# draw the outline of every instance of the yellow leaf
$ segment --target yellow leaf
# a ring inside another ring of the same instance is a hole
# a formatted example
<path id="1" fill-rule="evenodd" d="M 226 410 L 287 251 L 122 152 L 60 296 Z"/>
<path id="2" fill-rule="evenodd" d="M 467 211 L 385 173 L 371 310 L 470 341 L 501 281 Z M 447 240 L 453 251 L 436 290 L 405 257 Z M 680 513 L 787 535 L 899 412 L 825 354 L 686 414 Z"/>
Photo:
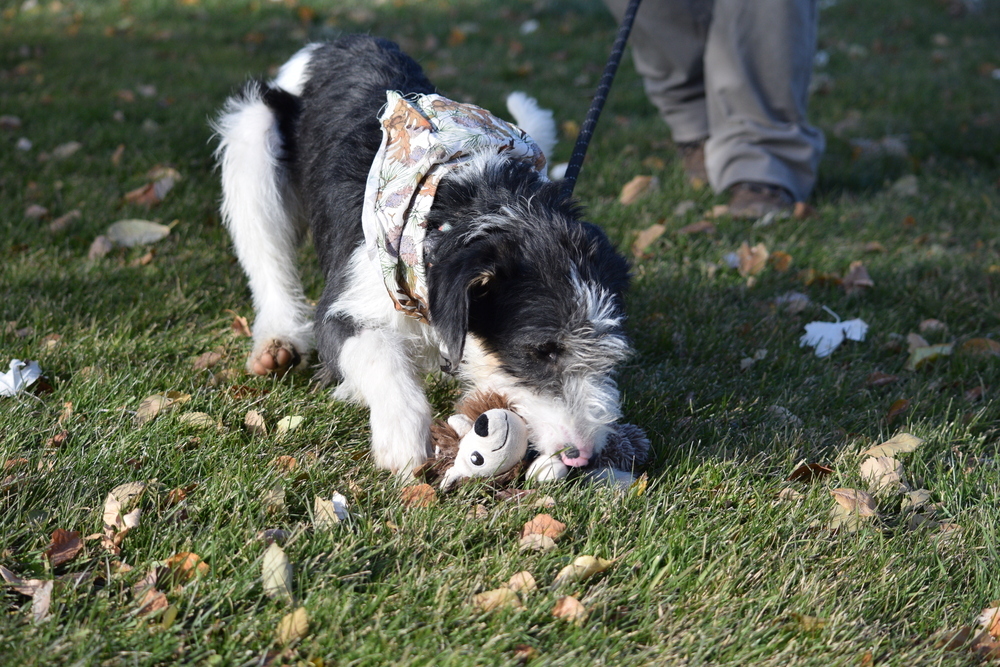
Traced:
<path id="1" fill-rule="evenodd" d="M 508 582 L 508 588 L 516 592 L 524 591 L 527 592 L 537 590 L 537 584 L 535 579 L 531 573 L 527 571 L 522 571 L 512 575 Z"/>
<path id="2" fill-rule="evenodd" d="M 752 248 L 744 241 L 736 253 L 739 262 L 738 267 L 740 275 L 745 277 L 755 275 L 761 272 L 766 265 L 769 255 L 768 249 L 765 244 L 759 243 Z"/>
<path id="3" fill-rule="evenodd" d="M 265 594 L 273 598 L 277 597 L 291 600 L 293 596 L 292 589 L 292 566 L 286 554 L 277 543 L 272 543 L 265 552 L 262 564 L 262 581 Z"/>
<path id="4" fill-rule="evenodd" d="M 941 344 L 924 347 L 918 347 L 912 351 L 904 367 L 907 370 L 914 371 L 924 364 L 937 359 L 943 356 L 948 356 L 952 354 L 953 348 L 953 344 Z"/>
<path id="5" fill-rule="evenodd" d="M 624 205 L 629 205 L 633 203 L 658 185 L 658 178 L 646 175 L 639 175 L 631 179 L 622 189 L 619 198 L 619 202 Z"/>
<path id="6" fill-rule="evenodd" d="M 875 502 L 871 495 L 866 492 L 849 488 L 839 488 L 829 491 L 838 504 L 849 512 L 856 513 L 861 516 L 873 516 L 877 514 Z"/>
<path id="7" fill-rule="evenodd" d="M 563 568 L 558 574 L 553 585 L 558 586 L 581 581 L 606 570 L 615 562 L 587 555 L 577 557 L 570 565 Z"/>
<path id="8" fill-rule="evenodd" d="M 524 551 L 527 550 L 546 551 L 556 548 L 556 543 L 552 538 L 546 535 L 538 533 L 532 533 L 521 538 L 520 543 L 520 550 Z"/>
<path id="9" fill-rule="evenodd" d="M 509 588 L 500 588 L 475 595 L 472 599 L 472 603 L 479 611 L 488 612 L 505 607 L 509 607 L 519 609 L 523 608 L 517 593 Z"/>
<path id="10" fill-rule="evenodd" d="M 632 253 L 637 259 L 642 258 L 649 246 L 661 236 L 665 233 L 666 227 L 662 224 L 653 224 L 648 228 L 640 232 L 633 243 L 632 248 Z"/>
<path id="11" fill-rule="evenodd" d="M 309 630 L 309 626 L 307 610 L 303 607 L 299 607 L 292 612 L 284 616 L 280 621 L 276 630 L 276 635 L 279 643 L 287 645 L 306 636 Z"/>
<path id="12" fill-rule="evenodd" d="M 908 453 L 917 449 L 925 441 L 908 433 L 901 433 L 886 441 L 876 446 L 869 448 L 861 453 L 862 456 L 879 457 L 887 457 L 902 453 Z"/>

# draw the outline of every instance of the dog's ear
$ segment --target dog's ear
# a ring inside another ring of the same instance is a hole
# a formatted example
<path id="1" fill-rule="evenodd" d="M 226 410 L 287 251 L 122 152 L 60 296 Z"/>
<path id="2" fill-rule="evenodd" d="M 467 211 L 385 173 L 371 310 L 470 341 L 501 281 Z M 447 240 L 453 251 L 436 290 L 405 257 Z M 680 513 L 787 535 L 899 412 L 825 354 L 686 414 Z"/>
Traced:
<path id="1" fill-rule="evenodd" d="M 490 264 L 492 260 L 487 248 L 466 247 L 431 266 L 429 273 L 429 302 L 431 322 L 442 340 L 442 355 L 445 361 L 444 371 L 455 373 L 463 357 L 466 335 L 468 331 L 470 290 L 485 290 L 493 274 Z"/>

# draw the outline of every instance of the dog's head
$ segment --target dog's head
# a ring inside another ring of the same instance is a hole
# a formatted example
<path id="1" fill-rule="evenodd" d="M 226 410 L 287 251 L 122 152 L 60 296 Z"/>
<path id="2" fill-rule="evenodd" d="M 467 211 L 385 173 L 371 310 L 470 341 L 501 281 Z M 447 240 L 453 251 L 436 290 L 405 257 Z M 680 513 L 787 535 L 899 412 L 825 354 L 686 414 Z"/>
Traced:
<path id="1" fill-rule="evenodd" d="M 443 180 L 428 220 L 430 247 L 427 255 L 432 322 L 442 341 L 447 366 L 479 389 L 504 392 L 527 422 L 533 446 L 544 455 L 561 452 L 564 463 L 581 467 L 602 446 L 611 425 L 620 417 L 619 394 L 613 375 L 616 364 L 630 352 L 623 328 L 623 298 L 628 282 L 627 264 L 600 229 L 579 219 L 579 210 L 562 195 L 557 185 L 543 181 L 523 166 L 500 159 L 471 167 L 458 177 Z"/>

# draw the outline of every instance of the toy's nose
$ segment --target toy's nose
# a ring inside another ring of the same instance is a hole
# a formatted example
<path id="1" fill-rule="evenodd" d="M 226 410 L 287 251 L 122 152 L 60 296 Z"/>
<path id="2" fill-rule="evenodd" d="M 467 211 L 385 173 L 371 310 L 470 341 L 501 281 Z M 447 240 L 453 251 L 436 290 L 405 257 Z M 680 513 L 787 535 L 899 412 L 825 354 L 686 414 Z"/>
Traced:
<path id="1" fill-rule="evenodd" d="M 476 434 L 481 437 L 487 437 L 489 434 L 489 418 L 487 414 L 483 413 L 476 420 L 473 427 Z"/>

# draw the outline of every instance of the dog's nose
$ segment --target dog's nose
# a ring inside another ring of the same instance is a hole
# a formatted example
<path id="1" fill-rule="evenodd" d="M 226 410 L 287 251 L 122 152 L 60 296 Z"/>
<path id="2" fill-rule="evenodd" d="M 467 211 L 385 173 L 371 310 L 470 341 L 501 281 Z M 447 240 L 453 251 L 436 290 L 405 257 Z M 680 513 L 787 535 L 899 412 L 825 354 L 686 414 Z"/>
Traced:
<path id="1" fill-rule="evenodd" d="M 580 457 L 580 451 L 577 447 L 573 446 L 569 446 L 564 450 L 563 454 L 565 458 L 571 459 L 575 459 Z"/>

